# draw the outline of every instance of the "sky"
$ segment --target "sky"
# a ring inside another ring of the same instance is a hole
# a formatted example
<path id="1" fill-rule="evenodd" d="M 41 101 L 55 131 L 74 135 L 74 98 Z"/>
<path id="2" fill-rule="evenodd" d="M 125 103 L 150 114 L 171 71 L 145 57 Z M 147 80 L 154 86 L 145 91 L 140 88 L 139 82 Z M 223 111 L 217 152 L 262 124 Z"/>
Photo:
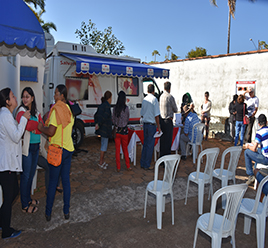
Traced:
<path id="1" fill-rule="evenodd" d="M 80 43 L 75 33 L 76 29 L 80 29 L 82 21 L 88 22 L 90 18 L 96 25 L 96 29 L 103 30 L 111 25 L 113 34 L 122 42 L 125 47 L 123 55 L 139 58 L 143 61 L 148 62 L 155 60 L 151 53 L 156 49 L 161 55 L 156 57 L 156 61 L 160 62 L 165 60 L 167 53 L 166 46 L 171 45 L 171 51 L 181 59 L 185 58 L 190 50 L 199 47 L 205 48 L 208 55 L 227 54 L 227 46 L 228 9 L 227 0 L 217 0 L 218 7 L 211 5 L 210 0 L 98 0 L 45 0 L 46 6 L 46 12 L 41 16 L 45 22 L 54 22 L 57 27 L 57 33 L 53 29 L 50 33 L 54 36 L 55 42 L 60 41 Z M 256 0 L 255 4 L 245 0 L 237 0 L 235 18 L 231 20 L 231 32 L 230 53 L 242 52 L 255 50 L 259 40 L 268 42 L 268 34 L 267 30 L 268 16 L 268 0 Z"/>

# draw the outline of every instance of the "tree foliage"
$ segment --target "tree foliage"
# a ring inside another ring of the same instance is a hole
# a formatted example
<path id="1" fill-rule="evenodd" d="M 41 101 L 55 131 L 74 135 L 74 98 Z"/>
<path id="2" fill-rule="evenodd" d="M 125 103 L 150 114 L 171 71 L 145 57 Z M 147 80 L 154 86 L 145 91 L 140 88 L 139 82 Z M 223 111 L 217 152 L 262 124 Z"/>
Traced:
<path id="1" fill-rule="evenodd" d="M 166 49 L 168 53 L 166 58 L 169 59 L 169 54 L 171 49 L 172 49 L 170 45 L 169 44 L 166 48 Z"/>
<path id="2" fill-rule="evenodd" d="M 25 3 L 29 6 L 31 4 L 33 4 L 35 9 L 37 9 L 38 6 L 41 10 L 45 10 L 45 0 L 24 0 Z"/>
<path id="3" fill-rule="evenodd" d="M 152 56 L 154 56 L 154 62 L 156 62 L 156 55 L 159 55 L 160 57 L 160 53 L 156 50 L 155 49 L 152 53 Z"/>
<path id="4" fill-rule="evenodd" d="M 104 29 L 104 31 L 101 31 L 96 28 L 96 24 L 91 21 L 91 19 L 90 18 L 88 24 L 87 24 L 83 21 L 81 24 L 81 28 L 75 30 L 76 38 L 80 38 L 80 43 L 84 45 L 88 45 L 90 44 L 98 53 L 114 55 L 118 55 L 122 54 L 125 49 L 122 42 L 116 38 L 116 37 L 112 32 L 112 27 L 109 26 L 108 28 Z"/>
<path id="5" fill-rule="evenodd" d="M 207 56 L 207 52 L 206 49 L 205 49 L 201 47 L 196 47 L 195 51 L 194 49 L 191 49 L 191 51 L 187 53 L 186 59 L 187 58 L 191 58 L 202 57 Z"/>
<path id="6" fill-rule="evenodd" d="M 178 56 L 172 52 L 171 53 L 171 60 L 176 60 L 180 57 Z"/>
<path id="7" fill-rule="evenodd" d="M 260 50 L 264 49 L 268 49 L 268 44 L 264 41 L 260 41 L 258 45 L 259 49 L 262 49 Z"/>

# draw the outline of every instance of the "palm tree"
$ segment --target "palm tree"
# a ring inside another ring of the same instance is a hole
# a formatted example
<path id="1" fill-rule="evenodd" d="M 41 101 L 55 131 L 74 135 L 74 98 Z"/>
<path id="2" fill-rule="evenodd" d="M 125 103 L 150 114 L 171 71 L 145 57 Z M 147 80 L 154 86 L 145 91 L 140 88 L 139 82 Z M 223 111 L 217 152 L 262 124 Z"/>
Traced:
<path id="1" fill-rule="evenodd" d="M 229 11 L 228 20 L 228 33 L 227 50 L 227 54 L 229 54 L 230 48 L 230 35 L 231 19 L 231 14 L 234 19 L 234 16 L 236 8 L 236 0 L 228 0 Z M 210 0 L 210 1 L 213 5 L 217 7 L 217 1 L 215 0 Z M 255 2 L 255 0 L 248 0 L 251 2 Z"/>
<path id="2" fill-rule="evenodd" d="M 45 0 L 24 0 L 25 3 L 29 6 L 31 4 L 33 4 L 36 10 L 37 6 L 39 6 L 41 10 L 44 10 L 45 8 Z"/>
<path id="3" fill-rule="evenodd" d="M 42 11 L 37 12 L 32 9 L 33 12 L 41 25 L 41 26 L 45 32 L 46 31 L 48 33 L 50 33 L 50 29 L 55 29 L 53 30 L 57 31 L 56 25 L 52 22 L 44 22 L 44 21 L 41 17 L 42 14 L 45 13 L 45 10 L 40 10 Z"/>
<path id="4" fill-rule="evenodd" d="M 155 50 L 152 52 L 152 56 L 155 56 L 154 62 L 156 62 L 156 55 L 159 55 L 160 56 L 159 52 L 156 50 Z"/>
<path id="5" fill-rule="evenodd" d="M 171 49 L 172 49 L 170 45 L 169 44 L 166 48 L 166 49 L 168 53 L 167 59 L 169 59 L 169 53 Z"/>

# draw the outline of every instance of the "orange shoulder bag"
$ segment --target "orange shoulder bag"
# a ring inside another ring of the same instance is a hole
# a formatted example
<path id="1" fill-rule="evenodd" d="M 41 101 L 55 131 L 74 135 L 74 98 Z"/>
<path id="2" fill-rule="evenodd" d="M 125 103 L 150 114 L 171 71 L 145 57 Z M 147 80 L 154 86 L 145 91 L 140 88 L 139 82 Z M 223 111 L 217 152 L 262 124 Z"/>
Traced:
<path id="1" fill-rule="evenodd" d="M 58 145 L 54 144 L 50 144 L 48 148 L 47 159 L 48 163 L 56 167 L 58 167 L 61 163 L 62 159 L 63 145 L 63 126 L 62 129 L 62 138 L 61 147 Z M 49 142 L 51 142 L 51 136 L 49 139 Z"/>

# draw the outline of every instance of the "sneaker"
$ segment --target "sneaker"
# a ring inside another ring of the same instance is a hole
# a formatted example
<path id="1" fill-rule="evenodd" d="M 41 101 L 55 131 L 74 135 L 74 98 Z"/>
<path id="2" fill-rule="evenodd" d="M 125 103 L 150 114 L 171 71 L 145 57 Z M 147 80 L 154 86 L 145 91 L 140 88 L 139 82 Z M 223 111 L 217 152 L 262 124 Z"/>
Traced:
<path id="1" fill-rule="evenodd" d="M 255 182 L 255 178 L 256 179 L 254 175 L 250 175 L 252 176 L 249 176 L 248 181 L 245 183 L 249 185 Z"/>
<path id="2" fill-rule="evenodd" d="M 14 231 L 11 235 L 7 237 L 3 237 L 3 239 L 6 239 L 18 237 L 21 233 L 21 232 L 19 229 L 18 231 L 14 230 Z"/>

